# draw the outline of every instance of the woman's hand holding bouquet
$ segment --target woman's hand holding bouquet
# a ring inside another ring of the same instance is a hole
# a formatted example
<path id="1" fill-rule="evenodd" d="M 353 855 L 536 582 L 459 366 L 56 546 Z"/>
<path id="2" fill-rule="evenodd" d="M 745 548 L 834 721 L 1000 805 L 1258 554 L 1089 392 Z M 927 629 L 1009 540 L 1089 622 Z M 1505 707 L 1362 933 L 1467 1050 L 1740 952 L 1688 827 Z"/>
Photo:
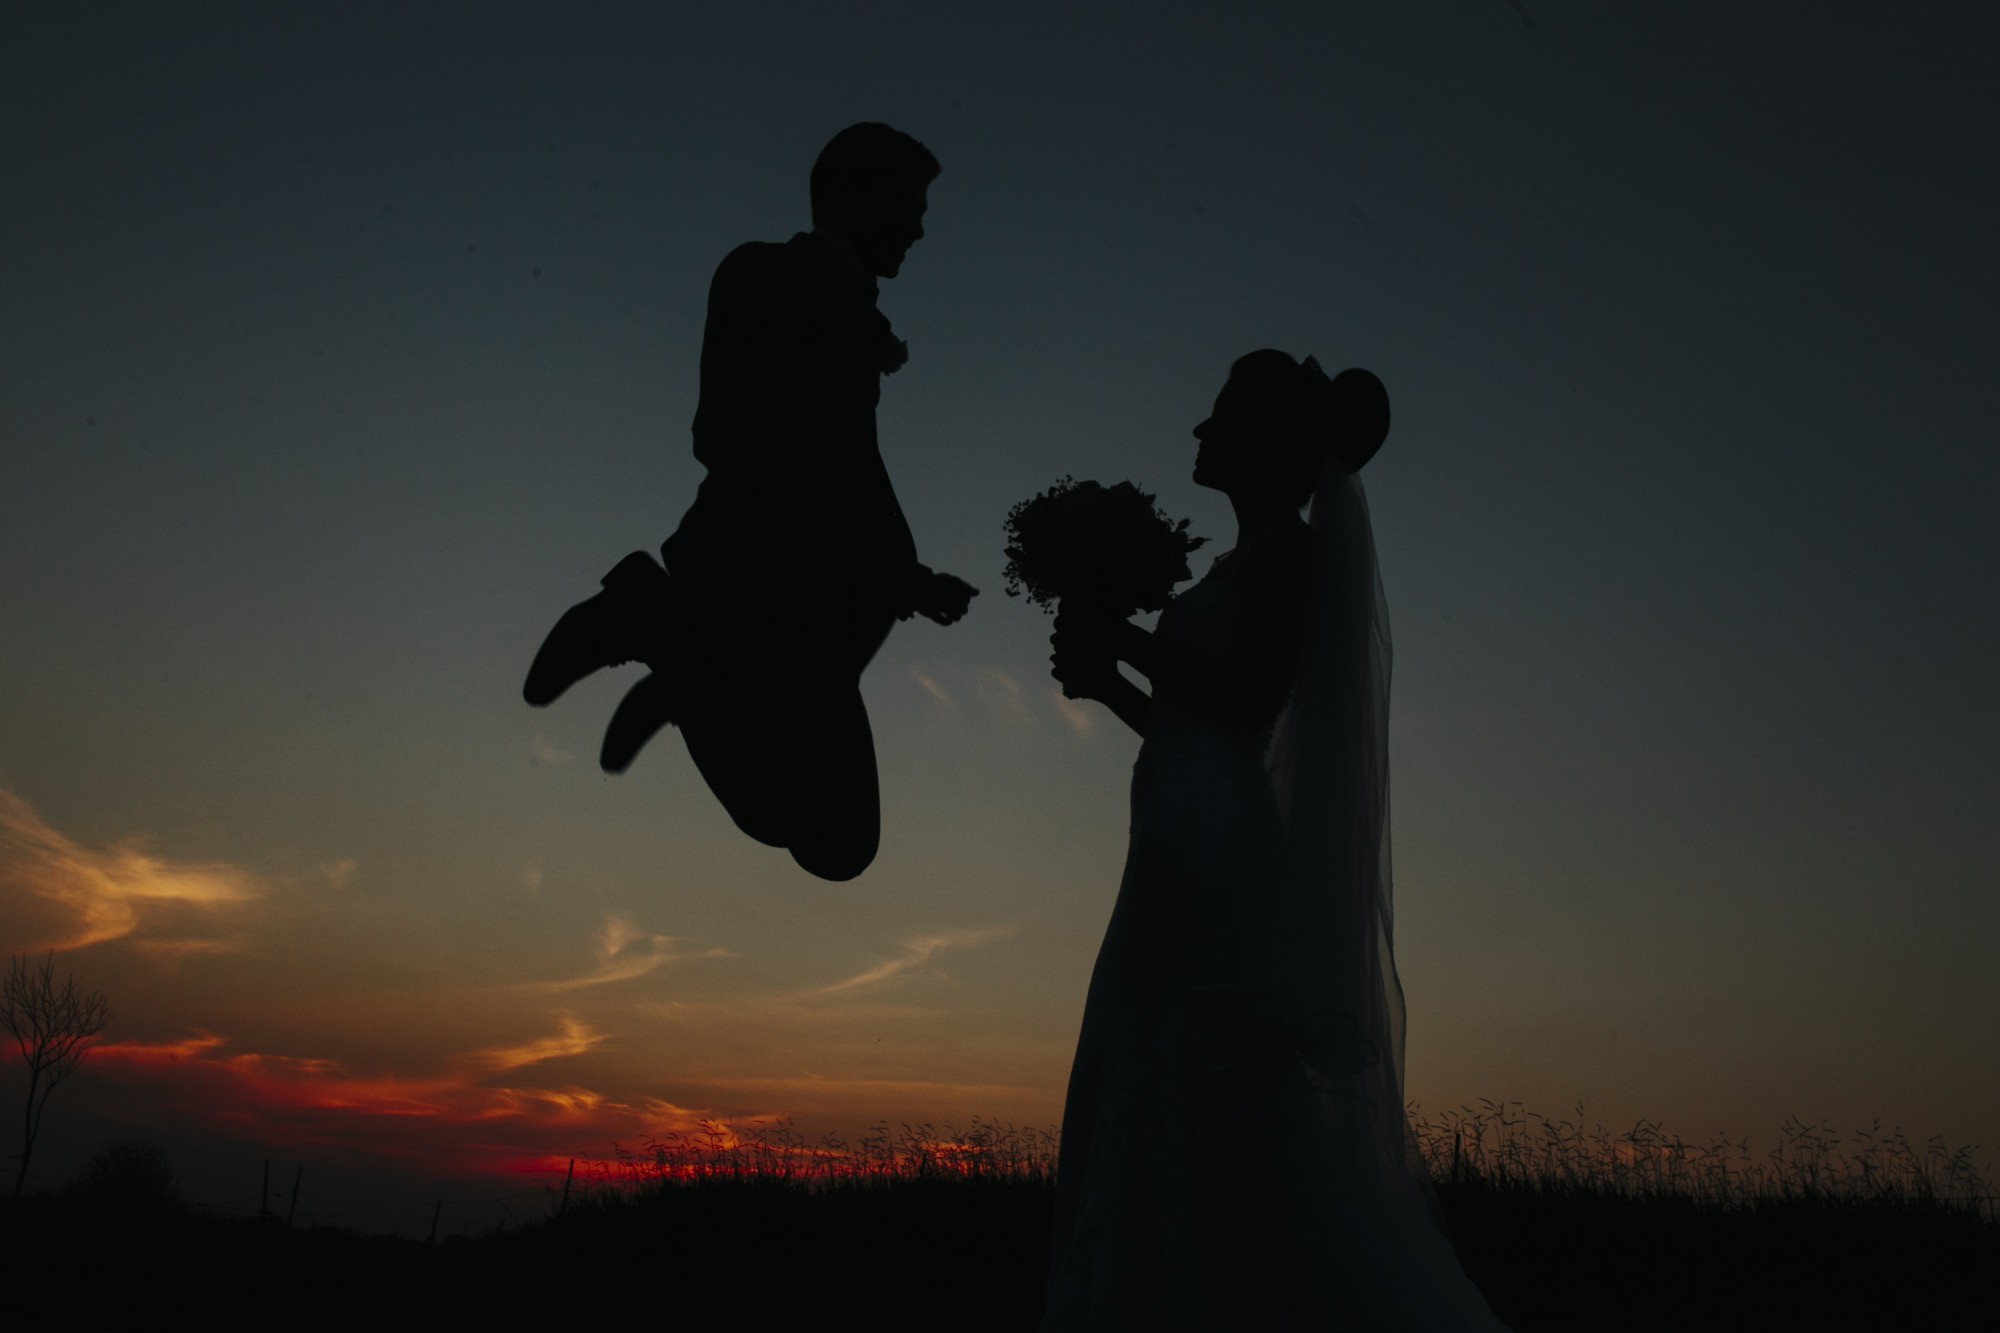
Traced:
<path id="1" fill-rule="evenodd" d="M 1046 491 L 1014 506 L 1006 519 L 1006 592 L 1058 613 L 1052 643 L 1053 673 L 1069 698 L 1103 698 L 1124 681 L 1115 667 L 1118 660 L 1135 661 L 1144 655 L 1146 634 L 1128 623 L 1131 615 L 1163 609 L 1175 585 L 1191 577 L 1187 557 L 1207 539 L 1188 535 L 1186 518 L 1176 523 L 1156 508 L 1153 497 L 1128 481 L 1109 486 L 1065 477 Z"/>

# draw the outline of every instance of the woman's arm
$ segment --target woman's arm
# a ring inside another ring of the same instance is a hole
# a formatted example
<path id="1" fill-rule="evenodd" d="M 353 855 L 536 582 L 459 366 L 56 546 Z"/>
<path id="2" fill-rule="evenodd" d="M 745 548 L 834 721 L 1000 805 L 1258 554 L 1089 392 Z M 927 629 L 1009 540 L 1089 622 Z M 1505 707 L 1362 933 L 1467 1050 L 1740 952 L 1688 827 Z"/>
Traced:
<path id="1" fill-rule="evenodd" d="M 1149 680 L 1153 678 L 1155 657 L 1152 633 L 1127 621 L 1119 623 L 1114 632 L 1113 654 L 1119 660 L 1128 664 Z"/>
<path id="2" fill-rule="evenodd" d="M 1150 680 L 1153 674 L 1154 652 L 1151 632 L 1127 621 L 1059 611 L 1056 617 L 1053 641 L 1059 650 L 1082 659 L 1105 659 L 1125 662 Z"/>
<path id="3" fill-rule="evenodd" d="M 1146 737 L 1150 708 L 1150 697 L 1131 682 L 1118 673 L 1115 668 L 1095 684 L 1098 692 L 1082 696 L 1093 697 L 1103 704 L 1141 738 Z"/>

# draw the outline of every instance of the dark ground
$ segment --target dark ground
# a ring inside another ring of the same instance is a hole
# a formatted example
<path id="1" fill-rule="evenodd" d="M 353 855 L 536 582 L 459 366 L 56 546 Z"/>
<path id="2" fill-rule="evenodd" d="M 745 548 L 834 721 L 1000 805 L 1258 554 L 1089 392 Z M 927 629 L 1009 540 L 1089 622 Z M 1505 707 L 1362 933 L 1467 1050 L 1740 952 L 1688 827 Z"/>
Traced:
<path id="1" fill-rule="evenodd" d="M 371 1327 L 510 1328 L 636 1318 L 671 1329 L 1033 1330 L 1039 1309 L 1051 1194 L 1042 1184 L 908 1181 L 815 1194 L 782 1185 L 716 1184 L 672 1188 L 637 1201 L 586 1201 L 540 1223 L 437 1243 L 159 1210 L 107 1210 L 45 1195 L 0 1202 L 0 1236 L 10 1312 L 36 1315 L 34 1326 L 83 1328 L 188 1323 L 205 1329 L 363 1321 Z M 1886 1204 L 1782 1203 L 1720 1212 L 1682 1203 L 1448 1185 L 1440 1194 L 1469 1271 L 1514 1330 L 1756 1328 L 1948 1328 L 1989 1317 L 2000 1264 L 2000 1225 L 1958 1214 Z"/>

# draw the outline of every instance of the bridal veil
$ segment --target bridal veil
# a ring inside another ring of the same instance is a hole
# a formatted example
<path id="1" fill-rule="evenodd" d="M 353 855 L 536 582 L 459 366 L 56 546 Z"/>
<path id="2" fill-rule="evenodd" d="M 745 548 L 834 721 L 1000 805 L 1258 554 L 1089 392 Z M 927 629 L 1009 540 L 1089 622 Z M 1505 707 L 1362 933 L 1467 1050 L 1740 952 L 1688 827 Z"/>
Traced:
<path id="1" fill-rule="evenodd" d="M 1331 1327 L 1458 1330 L 1502 1328 L 1458 1265 L 1408 1127 L 1403 1100 L 1404 1001 L 1394 959 L 1389 814 L 1388 720 L 1391 639 L 1366 497 L 1358 476 L 1331 460 L 1319 478 L 1309 514 L 1315 548 L 1308 635 L 1296 688 L 1276 726 L 1266 763 L 1286 831 L 1278 916 L 1292 927 L 1279 986 L 1291 1011 L 1304 1019 L 1300 1054 L 1313 1095 L 1296 1149 L 1304 1189 L 1321 1193 L 1320 1235 L 1297 1238 L 1320 1253 L 1299 1258 L 1326 1275 L 1320 1308 L 1347 1316 Z"/>

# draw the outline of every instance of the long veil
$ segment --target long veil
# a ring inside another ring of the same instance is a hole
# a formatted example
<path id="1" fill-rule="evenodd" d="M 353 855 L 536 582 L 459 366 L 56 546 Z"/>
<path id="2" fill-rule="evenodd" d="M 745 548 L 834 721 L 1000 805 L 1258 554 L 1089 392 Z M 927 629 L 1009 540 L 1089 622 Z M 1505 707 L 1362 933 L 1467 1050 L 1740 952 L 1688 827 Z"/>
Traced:
<path id="1" fill-rule="evenodd" d="M 1408 1127 L 1403 1098 L 1404 999 L 1394 960 L 1389 813 L 1388 717 L 1392 641 L 1366 497 L 1359 477 L 1330 461 L 1319 478 L 1309 514 L 1315 549 L 1309 625 L 1297 686 L 1275 729 L 1266 764 L 1285 827 L 1282 919 L 1297 927 L 1285 954 L 1281 985 L 1304 1024 L 1300 1049 L 1315 1095 L 1312 1162 L 1336 1204 L 1331 1231 L 1307 1242 L 1337 1248 L 1342 1279 L 1329 1278 L 1330 1295 L 1374 1328 L 1499 1329 L 1483 1299 L 1459 1268 Z"/>

